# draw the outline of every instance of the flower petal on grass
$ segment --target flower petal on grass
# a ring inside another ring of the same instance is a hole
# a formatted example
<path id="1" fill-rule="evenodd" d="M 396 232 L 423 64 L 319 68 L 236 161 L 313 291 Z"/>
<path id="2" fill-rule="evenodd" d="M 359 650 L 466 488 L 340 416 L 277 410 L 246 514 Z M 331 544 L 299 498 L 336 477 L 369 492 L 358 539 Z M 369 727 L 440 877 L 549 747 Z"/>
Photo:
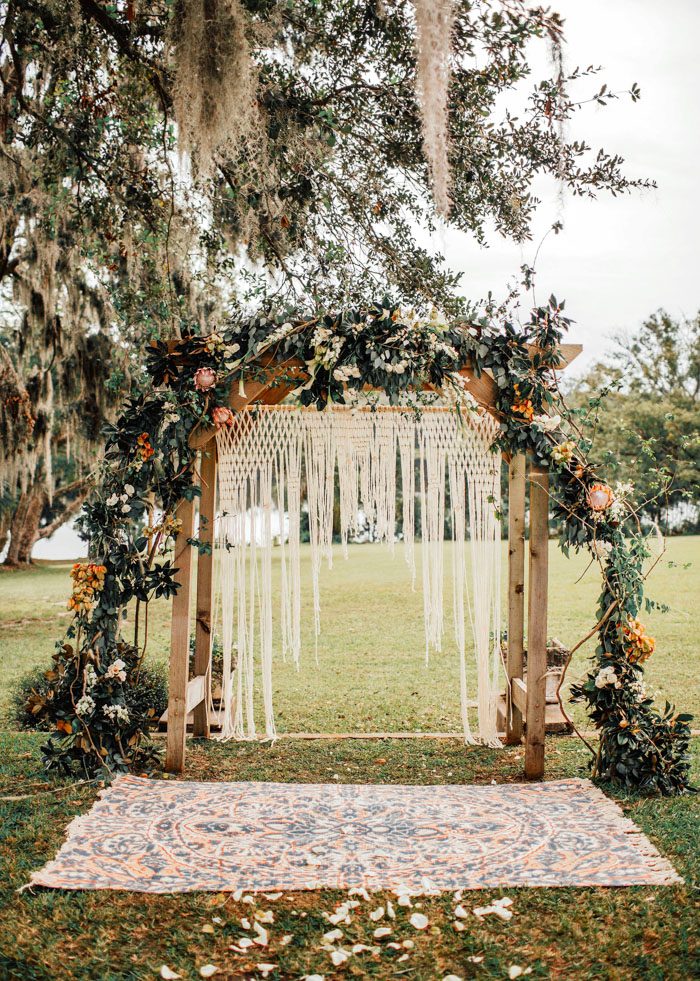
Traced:
<path id="1" fill-rule="evenodd" d="M 421 913 L 415 913 L 411 915 L 409 922 L 415 929 L 422 930 L 427 928 L 429 924 L 428 917 Z"/>

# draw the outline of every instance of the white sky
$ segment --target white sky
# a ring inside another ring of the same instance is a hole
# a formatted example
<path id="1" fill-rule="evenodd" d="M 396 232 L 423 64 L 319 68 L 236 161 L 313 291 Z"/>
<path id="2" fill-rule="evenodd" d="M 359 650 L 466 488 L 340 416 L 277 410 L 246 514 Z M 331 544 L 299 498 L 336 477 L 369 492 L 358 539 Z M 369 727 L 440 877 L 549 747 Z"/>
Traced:
<path id="1" fill-rule="evenodd" d="M 551 181 L 536 189 L 542 203 L 535 223 L 533 241 L 522 247 L 493 236 L 489 249 L 482 249 L 462 233 L 448 232 L 440 244 L 452 268 L 464 272 L 462 291 L 474 300 L 492 290 L 498 298 L 504 295 L 504 284 L 514 278 L 522 261 L 531 263 L 543 234 L 559 216 L 564 223 L 564 232 L 546 239 L 537 262 L 536 294 L 539 303 L 552 293 L 565 300 L 568 313 L 575 321 L 568 339 L 584 343 L 584 355 L 575 363 L 578 371 L 607 348 L 611 334 L 634 330 L 646 316 L 663 305 L 672 315 L 693 314 L 700 308 L 699 260 L 700 198 L 700 59 L 697 48 L 700 31 L 700 0 L 552 0 L 551 5 L 566 19 L 565 67 L 601 65 L 604 70 L 586 84 L 591 94 L 605 81 L 613 92 L 627 90 L 634 81 L 641 87 L 642 99 L 634 104 L 625 96 L 603 108 L 594 104 L 582 107 L 572 121 L 567 135 L 624 157 L 626 175 L 656 179 L 658 189 L 620 197 L 602 196 L 595 201 L 567 197 L 561 212 L 557 186 Z M 542 75 L 548 70 L 543 60 Z"/>

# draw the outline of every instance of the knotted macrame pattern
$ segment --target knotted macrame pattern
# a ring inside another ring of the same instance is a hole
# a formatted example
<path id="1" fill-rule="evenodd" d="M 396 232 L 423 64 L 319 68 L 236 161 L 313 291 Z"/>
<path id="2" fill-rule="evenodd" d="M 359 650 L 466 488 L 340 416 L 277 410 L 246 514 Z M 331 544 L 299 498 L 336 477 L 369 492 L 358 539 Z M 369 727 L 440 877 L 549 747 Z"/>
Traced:
<path id="1" fill-rule="evenodd" d="M 222 738 L 257 738 L 254 697 L 258 676 L 261 682 L 267 739 L 276 736 L 272 694 L 273 627 L 272 546 L 279 546 L 281 595 L 279 619 L 283 655 L 299 663 L 301 648 L 300 526 L 303 502 L 308 510 L 315 631 L 321 631 L 319 580 L 322 564 L 332 565 L 334 502 L 337 482 L 340 510 L 340 538 L 343 551 L 357 530 L 360 513 L 370 522 L 375 537 L 392 549 L 400 538 L 412 579 L 416 581 L 416 498 L 420 504 L 421 570 L 424 612 L 426 660 L 431 650 L 441 650 L 444 634 L 444 551 L 446 516 L 451 533 L 453 629 L 460 665 L 461 711 L 465 740 L 497 746 L 496 713 L 500 626 L 500 455 L 491 450 L 498 424 L 489 416 L 431 407 L 416 411 L 390 407 L 332 407 L 322 412 L 283 406 L 262 406 L 237 414 L 234 425 L 217 432 L 219 495 L 216 533 L 219 601 L 223 653 Z M 468 712 L 466 623 L 472 630 L 477 671 L 477 731 L 472 733 Z M 401 521 L 397 521 L 397 473 L 400 477 L 403 503 Z"/>

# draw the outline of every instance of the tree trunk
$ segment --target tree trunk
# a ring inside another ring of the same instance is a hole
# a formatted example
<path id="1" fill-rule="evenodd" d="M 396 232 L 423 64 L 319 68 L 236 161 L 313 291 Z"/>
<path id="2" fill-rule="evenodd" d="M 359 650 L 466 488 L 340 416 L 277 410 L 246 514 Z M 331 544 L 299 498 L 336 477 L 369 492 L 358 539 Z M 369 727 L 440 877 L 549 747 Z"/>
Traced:
<path id="1" fill-rule="evenodd" d="M 21 494 L 13 515 L 10 526 L 11 539 L 4 565 L 11 567 L 17 567 L 31 562 L 31 551 L 39 536 L 39 525 L 46 498 L 46 489 L 42 486 L 34 486 L 27 492 Z"/>
<path id="2" fill-rule="evenodd" d="M 49 537 L 64 524 L 78 513 L 89 493 L 85 478 L 81 477 L 71 483 L 57 489 L 54 494 L 53 520 L 43 526 L 39 525 L 48 497 L 47 491 L 43 482 L 38 482 L 20 496 L 10 523 L 10 532 L 11 538 L 7 556 L 4 564 L 10 568 L 32 563 L 31 552 L 37 541 Z M 57 499 L 74 493 L 74 498 L 64 503 L 62 507 L 57 506 Z M 2 531 L 0 527 L 0 541 L 2 538 Z"/>

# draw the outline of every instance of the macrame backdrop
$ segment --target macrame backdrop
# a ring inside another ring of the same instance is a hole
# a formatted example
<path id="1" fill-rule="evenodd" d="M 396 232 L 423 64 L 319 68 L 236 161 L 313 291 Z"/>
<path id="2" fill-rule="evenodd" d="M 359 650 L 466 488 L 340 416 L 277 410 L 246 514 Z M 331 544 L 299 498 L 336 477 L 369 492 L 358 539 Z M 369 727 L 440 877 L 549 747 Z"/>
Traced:
<path id="1" fill-rule="evenodd" d="M 305 483 L 309 522 L 315 631 L 318 637 L 321 621 L 319 578 L 323 562 L 332 565 L 333 514 L 336 473 L 340 499 L 340 533 L 343 551 L 357 528 L 360 509 L 371 523 L 376 537 L 393 550 L 396 541 L 397 453 L 403 493 L 403 549 L 415 583 L 415 535 L 416 453 L 418 457 L 426 659 L 443 644 L 444 538 L 446 508 L 452 531 L 453 628 L 460 662 L 461 711 L 465 740 L 499 746 L 496 727 L 496 696 L 500 658 L 500 527 L 497 512 L 500 495 L 500 455 L 490 450 L 498 427 L 490 416 L 467 414 L 464 419 L 448 408 L 431 407 L 416 411 L 389 407 L 335 407 L 322 411 L 279 406 L 256 408 L 239 414 L 232 428 L 223 428 L 217 433 L 219 502 L 216 534 L 223 657 L 223 713 L 221 738 L 256 738 L 254 697 L 257 674 L 261 678 L 266 738 L 276 737 L 272 698 L 273 633 L 272 543 L 279 542 L 281 594 L 280 623 L 282 654 L 299 664 L 301 643 L 300 524 L 302 487 Z M 477 735 L 472 734 L 468 717 L 469 697 L 466 672 L 466 618 L 472 629 L 477 670 Z"/>

